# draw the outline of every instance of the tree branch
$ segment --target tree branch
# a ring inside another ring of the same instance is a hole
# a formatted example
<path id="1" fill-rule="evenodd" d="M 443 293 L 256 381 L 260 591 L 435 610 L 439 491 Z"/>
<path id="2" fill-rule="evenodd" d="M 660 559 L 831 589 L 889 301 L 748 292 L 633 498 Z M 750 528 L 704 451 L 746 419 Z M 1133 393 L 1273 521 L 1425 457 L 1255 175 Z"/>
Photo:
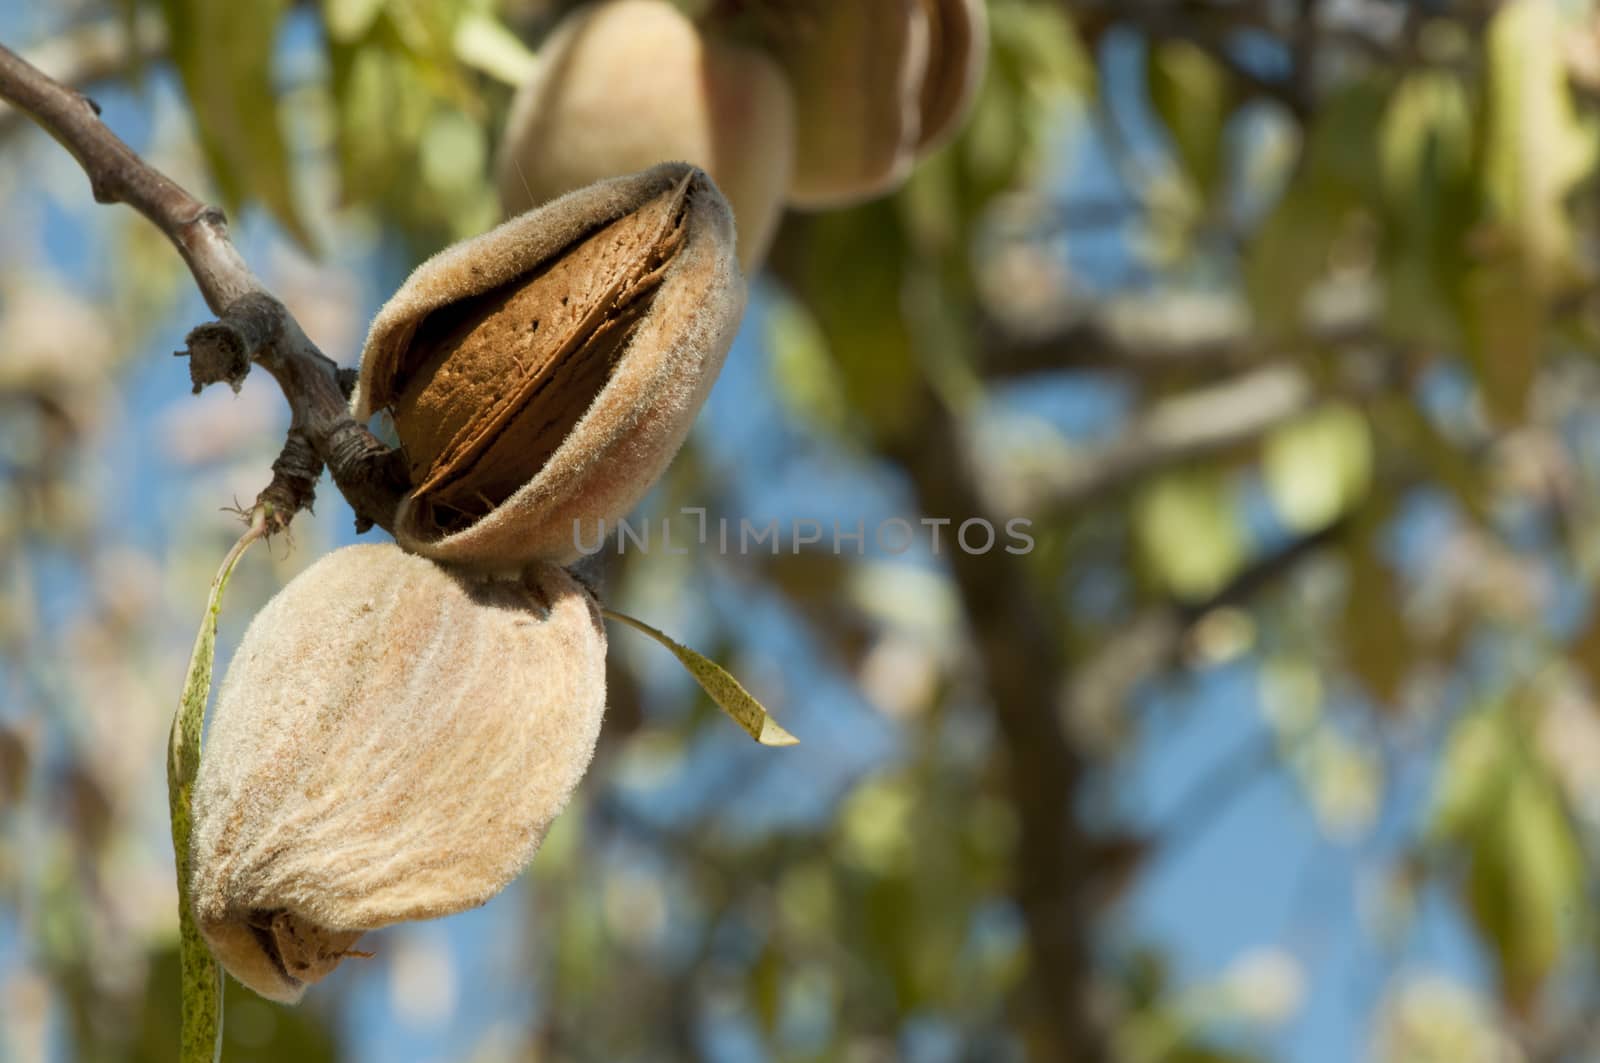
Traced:
<path id="1" fill-rule="evenodd" d="M 349 416 L 340 370 L 307 337 L 285 307 L 261 283 L 232 245 L 223 212 L 206 204 L 148 164 L 101 122 L 94 102 L 57 82 L 0 44 L 0 99 L 8 100 L 61 143 L 83 167 L 97 202 L 130 205 L 157 226 L 180 252 L 204 298 L 219 320 L 191 331 L 187 343 L 195 389 L 221 381 L 237 387 L 253 359 L 276 378 L 292 410 L 290 451 L 296 436 L 325 464 L 356 512 L 358 529 L 390 525 L 405 483 L 397 456 Z M 296 483 L 280 482 L 279 475 L 257 501 L 271 506 L 272 527 L 283 528 L 295 514 L 279 508 L 291 503 L 297 508 L 309 502 L 312 492 L 301 482 L 320 473 L 297 447 L 288 466 Z"/>
<path id="2" fill-rule="evenodd" d="M 1076 745 L 1099 754 L 1108 752 L 1125 738 L 1128 704 L 1137 685 L 1151 675 L 1163 673 L 1177 663 L 1185 640 L 1204 617 L 1224 606 L 1248 606 L 1256 596 L 1278 584 L 1314 554 L 1334 546 L 1349 532 L 1350 518 L 1344 517 L 1259 557 L 1213 594 L 1198 600 L 1164 600 L 1152 603 L 1124 622 L 1079 659 L 1063 691 L 1062 714 Z"/>
<path id="3" fill-rule="evenodd" d="M 1044 469 L 1027 484 L 1017 484 L 1006 508 L 1032 513 L 1057 513 L 1073 508 L 1138 481 L 1140 477 L 1178 462 L 1214 454 L 1249 442 L 1311 409 L 1318 396 L 1309 376 L 1295 368 L 1280 365 L 1253 370 L 1220 384 L 1163 400 L 1135 419 L 1117 439 L 1081 460 Z"/>

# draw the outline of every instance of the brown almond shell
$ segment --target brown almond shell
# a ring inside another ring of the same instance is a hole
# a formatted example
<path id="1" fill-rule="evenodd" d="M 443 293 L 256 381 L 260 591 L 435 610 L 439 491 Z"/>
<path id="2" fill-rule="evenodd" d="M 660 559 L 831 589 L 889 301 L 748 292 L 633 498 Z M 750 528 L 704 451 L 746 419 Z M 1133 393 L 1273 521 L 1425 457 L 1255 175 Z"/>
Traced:
<path id="1" fill-rule="evenodd" d="M 566 564 L 580 556 L 576 544 L 596 542 L 601 527 L 625 515 L 645 494 L 678 450 L 715 380 L 736 331 L 744 305 L 745 287 L 737 259 L 732 211 L 709 176 L 690 164 L 669 162 L 636 174 L 593 183 L 519 216 L 478 237 L 451 246 L 419 266 L 375 318 L 365 346 L 352 408 L 358 420 L 395 405 L 422 357 L 412 343 L 432 315 L 538 275 L 603 228 L 682 188 L 684 197 L 681 241 L 661 269 L 646 312 L 634 324 L 606 379 L 569 432 L 541 465 L 532 459 L 522 486 L 464 527 L 443 527 L 419 482 L 399 505 L 394 533 L 401 546 L 440 561 L 505 571 L 535 560 Z M 468 410 L 479 400 L 466 396 Z"/>
<path id="2" fill-rule="evenodd" d="M 588 767 L 598 737 L 605 700 L 605 638 L 594 599 L 562 569 L 535 565 L 516 581 L 488 581 L 459 575 L 390 544 L 350 546 L 321 558 L 276 595 L 252 621 L 227 671 L 210 724 L 195 790 L 190 877 L 193 908 L 202 933 L 228 972 L 265 997 L 290 1003 L 339 963 L 365 931 L 402 921 L 441 917 L 485 903 L 523 870 Z"/>

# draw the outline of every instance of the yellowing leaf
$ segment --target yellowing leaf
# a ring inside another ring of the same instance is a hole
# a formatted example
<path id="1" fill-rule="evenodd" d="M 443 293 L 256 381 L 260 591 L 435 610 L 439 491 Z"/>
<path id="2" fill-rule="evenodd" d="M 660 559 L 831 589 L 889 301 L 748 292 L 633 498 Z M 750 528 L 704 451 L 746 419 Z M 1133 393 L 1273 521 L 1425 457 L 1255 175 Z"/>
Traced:
<path id="1" fill-rule="evenodd" d="M 780 726 L 760 703 L 729 673 L 719 665 L 693 650 L 678 643 L 659 630 L 637 619 L 609 609 L 602 609 L 603 614 L 608 618 L 634 628 L 669 649 L 719 707 L 761 744 L 771 746 L 785 746 L 797 744 L 799 740 Z"/>

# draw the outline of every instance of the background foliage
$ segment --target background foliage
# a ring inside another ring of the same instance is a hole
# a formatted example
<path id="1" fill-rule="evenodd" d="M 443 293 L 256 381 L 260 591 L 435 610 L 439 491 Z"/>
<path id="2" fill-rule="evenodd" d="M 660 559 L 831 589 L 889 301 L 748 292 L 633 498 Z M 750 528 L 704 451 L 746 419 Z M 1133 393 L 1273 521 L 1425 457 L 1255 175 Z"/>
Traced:
<path id="1" fill-rule="evenodd" d="M 377 935 L 377 959 L 347 966 L 294 1011 L 229 991 L 226 1059 L 657 1059 L 1580 1060 L 1600 1054 L 1600 943 L 1591 903 L 1600 885 L 1600 619 L 1594 607 L 1600 521 L 1596 260 L 1600 13 L 1584 0 L 1430 3 L 1377 0 L 992 0 L 992 65 L 970 127 L 890 201 L 787 221 L 717 394 L 648 512 L 836 520 L 1032 518 L 1033 553 L 800 554 L 613 558 L 612 601 L 730 663 L 806 744 L 781 754 L 752 747 L 656 649 L 613 631 L 611 706 L 596 770 L 521 884 L 478 913 Z M 263 487 L 285 415 L 269 383 L 193 398 L 169 351 L 204 314 L 175 255 L 132 213 L 93 208 L 85 181 L 57 147 L 9 113 L 0 115 L 0 808 L 0 1057 L 167 1060 L 177 1037 L 176 927 L 161 779 L 164 736 L 207 581 L 238 525 L 218 508 Z M 511 88 L 562 4 L 523 0 L 78 0 L 0 14 L 0 35 L 102 102 L 111 126 L 169 171 L 230 207 L 245 251 L 325 350 L 351 360 L 369 314 L 420 256 L 495 220 L 487 168 Z M 237 570 L 221 629 L 224 656 L 256 604 L 351 530 L 348 510 L 326 487 L 319 513 Z"/>

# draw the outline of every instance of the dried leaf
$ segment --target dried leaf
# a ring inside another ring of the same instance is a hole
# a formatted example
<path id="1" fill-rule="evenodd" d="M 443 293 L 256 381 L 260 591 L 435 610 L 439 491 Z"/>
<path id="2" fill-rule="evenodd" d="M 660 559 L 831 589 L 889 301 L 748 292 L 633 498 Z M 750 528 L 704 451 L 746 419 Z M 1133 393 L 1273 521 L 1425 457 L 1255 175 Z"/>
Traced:
<path id="1" fill-rule="evenodd" d="M 613 610 L 603 609 L 603 615 L 637 630 L 661 644 L 674 654 L 716 704 L 758 742 L 764 745 L 778 747 L 798 744 L 799 740 L 780 726 L 762 705 L 727 671 L 710 659 L 678 643 L 659 630 L 639 620 Z"/>

